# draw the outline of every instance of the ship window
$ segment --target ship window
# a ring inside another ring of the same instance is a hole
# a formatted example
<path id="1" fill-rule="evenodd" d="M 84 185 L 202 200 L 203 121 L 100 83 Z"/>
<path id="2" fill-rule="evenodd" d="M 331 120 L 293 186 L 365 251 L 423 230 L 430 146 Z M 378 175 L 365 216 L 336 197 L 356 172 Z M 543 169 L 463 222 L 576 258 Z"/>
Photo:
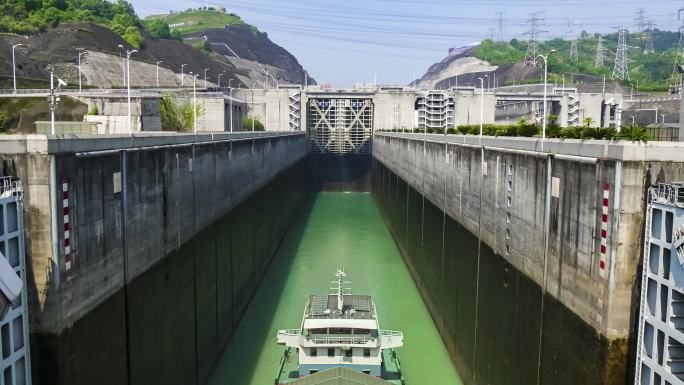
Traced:
<path id="1" fill-rule="evenodd" d="M 370 348 L 364 348 L 363 355 L 363 356 L 368 358 L 369 356 L 370 358 L 371 352 Z"/>
<path id="2" fill-rule="evenodd" d="M 311 348 L 310 351 L 310 356 L 313 357 L 317 357 L 317 348 Z"/>
<path id="3" fill-rule="evenodd" d="M 370 375 L 371 371 L 369 370 L 363 370 L 362 372 L 365 374 Z"/>
<path id="4" fill-rule="evenodd" d="M 329 334 L 341 335 L 342 334 L 347 335 L 351 334 L 351 329 L 349 328 L 330 328 L 329 330 Z"/>
<path id="5" fill-rule="evenodd" d="M 327 334 L 327 329 L 325 328 L 317 328 L 313 329 L 309 329 L 309 334 L 312 335 L 323 334 Z"/>
<path id="6" fill-rule="evenodd" d="M 318 373 L 318 370 L 314 369 L 311 369 L 310 372 L 310 374 L 314 374 Z"/>
<path id="7" fill-rule="evenodd" d="M 370 335 L 370 329 L 353 329 L 353 334 L 358 335 Z"/>
<path id="8" fill-rule="evenodd" d="M 328 348 L 328 357 L 334 357 L 335 355 L 335 348 Z"/>
<path id="9" fill-rule="evenodd" d="M 350 348 L 349 349 L 345 351 L 345 356 L 348 357 L 352 357 L 352 354 L 353 350 L 354 349 Z"/>

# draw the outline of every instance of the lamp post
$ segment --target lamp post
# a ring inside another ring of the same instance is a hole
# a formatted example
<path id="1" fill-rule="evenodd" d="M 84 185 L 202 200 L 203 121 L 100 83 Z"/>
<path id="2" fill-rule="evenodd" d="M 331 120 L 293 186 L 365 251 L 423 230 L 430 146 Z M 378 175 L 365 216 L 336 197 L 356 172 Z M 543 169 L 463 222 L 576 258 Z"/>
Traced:
<path id="1" fill-rule="evenodd" d="M 196 114 L 197 110 L 196 93 L 196 80 L 199 75 L 200 74 L 193 74 L 193 71 L 188 74 L 192 75 L 193 81 L 193 110 L 192 114 L 193 118 L 193 131 L 196 135 L 197 133 L 197 123 Z"/>
<path id="2" fill-rule="evenodd" d="M 225 71 L 221 73 L 218 76 L 218 87 L 220 90 L 221 86 L 221 76 L 224 75 Z"/>
<path id="3" fill-rule="evenodd" d="M 233 130 L 233 113 L 232 94 L 232 82 L 234 79 L 230 78 L 232 79 L 229 79 L 229 94 L 230 114 L 230 131 L 232 134 Z"/>
<path id="4" fill-rule="evenodd" d="M 556 51 L 552 48 L 547 55 L 538 55 L 538 57 L 544 60 L 544 89 L 543 104 L 542 127 L 542 136 L 541 151 L 543 152 L 544 148 L 544 144 L 546 136 L 547 116 L 547 95 L 548 83 L 547 85 L 548 79 L 548 56 Z"/>
<path id="5" fill-rule="evenodd" d="M 136 50 L 126 50 L 123 45 L 119 45 L 118 48 L 125 50 L 126 59 L 126 78 L 128 79 L 127 84 L 127 93 L 128 115 L 128 131 L 130 136 L 132 136 L 131 107 L 131 97 L 130 82 L 131 84 L 130 77 L 130 59 L 131 55 L 139 51 Z"/>
<path id="6" fill-rule="evenodd" d="M 82 90 L 82 78 L 81 63 L 81 59 L 82 57 L 87 55 L 88 54 L 87 51 L 83 50 L 78 54 L 78 72 L 79 90 L 79 94 Z"/>
<path id="7" fill-rule="evenodd" d="M 184 87 L 184 67 L 188 64 L 182 64 L 181 67 L 181 87 Z"/>
<path id="8" fill-rule="evenodd" d="M 204 88 L 207 89 L 207 72 L 209 69 L 210 68 L 205 68 L 204 71 Z"/>
<path id="9" fill-rule="evenodd" d="M 163 62 L 164 61 L 157 61 L 156 64 L 156 84 L 158 88 L 159 86 L 159 64 Z"/>
<path id="10" fill-rule="evenodd" d="M 17 92 L 16 71 L 16 70 L 15 49 L 20 46 L 24 45 L 20 43 L 18 44 L 12 45 L 12 57 L 13 77 L 13 90 L 15 94 Z"/>
<path id="11" fill-rule="evenodd" d="M 484 107 L 484 80 L 488 77 L 485 74 L 484 78 L 481 77 L 477 79 L 480 81 L 481 87 L 481 98 L 480 119 L 480 124 L 479 139 L 480 143 L 483 135 L 483 129 Z"/>

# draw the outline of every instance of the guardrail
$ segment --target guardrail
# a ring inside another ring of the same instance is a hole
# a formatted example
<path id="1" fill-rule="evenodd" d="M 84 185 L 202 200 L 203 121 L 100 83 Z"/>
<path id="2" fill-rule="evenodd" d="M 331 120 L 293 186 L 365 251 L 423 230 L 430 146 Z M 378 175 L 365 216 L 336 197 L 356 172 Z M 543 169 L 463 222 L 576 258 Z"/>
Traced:
<path id="1" fill-rule="evenodd" d="M 336 336 L 329 337 L 311 337 L 307 339 L 316 344 L 341 344 L 360 345 L 365 344 L 376 339 L 373 337 L 358 337 Z"/>

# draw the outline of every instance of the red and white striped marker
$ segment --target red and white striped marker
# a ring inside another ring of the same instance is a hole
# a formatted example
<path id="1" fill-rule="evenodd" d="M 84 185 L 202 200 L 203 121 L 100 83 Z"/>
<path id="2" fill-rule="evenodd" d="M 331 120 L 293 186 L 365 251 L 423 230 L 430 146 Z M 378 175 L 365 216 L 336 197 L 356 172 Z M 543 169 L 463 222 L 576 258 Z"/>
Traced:
<path id="1" fill-rule="evenodd" d="M 69 196 L 69 177 L 63 177 L 62 182 L 63 213 L 64 233 L 64 243 L 65 273 L 69 273 L 72 267 L 71 243 L 70 236 L 70 219 Z"/>
<path id="2" fill-rule="evenodd" d="M 602 213 L 601 218 L 601 240 L 600 247 L 599 272 L 600 276 L 605 278 L 606 265 L 607 257 L 607 245 L 608 217 L 609 207 L 610 185 L 609 183 L 605 183 L 603 189 Z"/>

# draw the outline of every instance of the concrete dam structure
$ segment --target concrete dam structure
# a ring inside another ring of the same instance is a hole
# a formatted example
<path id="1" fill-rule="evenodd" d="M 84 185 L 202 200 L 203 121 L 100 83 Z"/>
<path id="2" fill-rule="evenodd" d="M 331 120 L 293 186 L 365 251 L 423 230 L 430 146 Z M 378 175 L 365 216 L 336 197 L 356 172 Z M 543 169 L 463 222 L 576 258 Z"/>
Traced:
<path id="1" fill-rule="evenodd" d="M 358 269 L 372 258 L 377 270 L 366 272 L 361 285 L 381 292 L 395 283 L 395 277 L 381 275 L 388 264 L 402 268 L 393 272 L 413 279 L 416 287 L 401 281 L 407 297 L 419 299 L 405 307 L 426 315 L 413 337 L 409 334 L 407 356 L 416 364 L 406 363 L 407 378 L 434 383 L 440 378 L 420 376 L 420 366 L 442 361 L 428 355 L 428 351 L 452 362 L 449 384 L 624 384 L 632 365 L 640 263 L 646 188 L 658 182 L 684 180 L 680 149 L 675 143 L 630 143 L 547 140 L 542 147 L 540 139 L 386 133 L 373 132 L 376 114 L 364 117 L 369 105 L 352 98 L 334 114 L 323 115 L 327 130 L 358 128 L 362 135 L 353 154 L 311 150 L 311 133 L 144 134 L 132 136 L 8 136 L 0 141 L 3 172 L 25 182 L 24 206 L 33 382 L 37 384 L 215 384 L 237 379 L 246 384 L 263 383 L 279 358 L 273 355 L 271 333 L 283 325 L 266 324 L 254 316 L 301 304 L 301 292 L 313 292 L 309 268 L 321 273 L 344 257 Z M 239 369 L 241 348 L 256 329 L 260 345 L 249 353 L 263 361 Z M 333 253 L 316 248 L 297 254 L 300 243 L 314 244 L 325 231 Z M 413 322 L 397 303 L 394 314 L 385 315 L 392 323 Z M 369 192 L 348 198 L 320 195 L 319 191 Z M 371 234 L 362 219 L 385 221 L 390 237 L 373 224 Z M 297 277 L 296 285 L 285 285 L 288 276 Z M 357 216 L 357 221 L 341 221 L 343 215 Z M 383 250 L 371 249 L 382 238 Z M 266 302 L 258 293 L 271 290 Z M 343 223 L 360 228 L 346 232 Z M 309 219 L 320 228 L 307 229 Z M 325 220 L 336 221 L 337 226 L 325 226 Z M 331 124 L 333 115 L 342 123 Z"/>

